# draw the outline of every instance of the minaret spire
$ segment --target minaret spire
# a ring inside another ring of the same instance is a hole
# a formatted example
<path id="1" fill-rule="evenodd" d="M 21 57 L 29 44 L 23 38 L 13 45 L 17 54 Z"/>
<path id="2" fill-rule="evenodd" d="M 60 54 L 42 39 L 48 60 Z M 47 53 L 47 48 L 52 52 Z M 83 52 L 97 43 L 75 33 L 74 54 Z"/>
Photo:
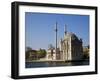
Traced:
<path id="1" fill-rule="evenodd" d="M 55 53 L 57 57 L 57 31 L 58 33 L 57 25 L 57 21 L 55 26 L 56 38 L 56 42 Z"/>
<path id="2" fill-rule="evenodd" d="M 67 27 L 65 23 L 65 25 L 64 32 L 66 36 L 67 33 Z"/>

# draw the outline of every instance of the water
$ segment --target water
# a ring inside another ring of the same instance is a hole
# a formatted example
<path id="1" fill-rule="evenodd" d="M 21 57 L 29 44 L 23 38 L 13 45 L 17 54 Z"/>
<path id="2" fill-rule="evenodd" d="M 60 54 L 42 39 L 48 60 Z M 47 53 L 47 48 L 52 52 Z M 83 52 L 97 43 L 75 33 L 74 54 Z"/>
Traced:
<path id="1" fill-rule="evenodd" d="M 26 62 L 25 65 L 26 68 L 33 68 L 46 67 L 52 67 L 65 66 L 76 66 L 85 65 L 89 65 L 89 60 L 85 60 L 83 61 L 68 62 Z"/>

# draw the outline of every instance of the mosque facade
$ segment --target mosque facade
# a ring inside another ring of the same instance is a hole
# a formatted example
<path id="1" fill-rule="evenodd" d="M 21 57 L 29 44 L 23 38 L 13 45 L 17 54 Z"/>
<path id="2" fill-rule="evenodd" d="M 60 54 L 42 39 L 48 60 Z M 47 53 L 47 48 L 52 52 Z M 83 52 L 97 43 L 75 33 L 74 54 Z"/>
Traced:
<path id="1" fill-rule="evenodd" d="M 47 54 L 46 58 L 49 60 L 57 60 L 66 61 L 81 60 L 83 55 L 83 54 L 82 39 L 78 38 L 74 33 L 68 32 L 67 33 L 66 28 L 65 26 L 65 30 L 64 34 L 63 39 L 60 39 L 59 43 L 56 48 L 50 48 L 47 50 Z"/>

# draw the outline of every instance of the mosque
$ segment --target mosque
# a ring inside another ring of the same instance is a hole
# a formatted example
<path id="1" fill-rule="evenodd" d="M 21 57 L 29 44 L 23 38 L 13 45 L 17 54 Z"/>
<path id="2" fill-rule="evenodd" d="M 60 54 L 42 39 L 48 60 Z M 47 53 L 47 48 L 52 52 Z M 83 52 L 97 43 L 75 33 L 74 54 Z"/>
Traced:
<path id="1" fill-rule="evenodd" d="M 58 32 L 57 27 L 57 22 L 56 24 L 56 30 L 55 28 L 56 36 L 56 43 L 55 48 L 48 48 L 47 53 L 46 59 L 49 60 L 55 60 L 68 61 L 81 60 L 82 59 L 83 51 L 82 43 L 82 39 L 79 39 L 74 33 L 68 32 L 67 33 L 66 26 L 65 24 L 64 33 L 63 39 L 61 39 L 59 40 L 59 44 L 57 44 L 57 30 Z"/>

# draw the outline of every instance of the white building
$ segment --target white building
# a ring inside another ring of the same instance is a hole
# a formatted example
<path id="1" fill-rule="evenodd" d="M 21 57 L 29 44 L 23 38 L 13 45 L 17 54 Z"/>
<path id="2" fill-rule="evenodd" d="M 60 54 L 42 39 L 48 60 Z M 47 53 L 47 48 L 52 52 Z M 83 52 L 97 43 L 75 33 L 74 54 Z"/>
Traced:
<path id="1" fill-rule="evenodd" d="M 50 48 L 49 48 L 47 52 L 47 57 L 46 55 L 48 61 L 49 60 L 57 60 L 57 57 L 60 61 L 60 51 L 58 47 L 57 50 L 57 54 L 54 47 L 54 49 Z"/>
<path id="2" fill-rule="evenodd" d="M 63 40 L 62 38 L 60 41 L 59 47 L 60 49 L 61 59 L 64 60 L 81 60 L 82 59 L 83 51 L 82 45 L 82 41 L 83 40 L 79 39 L 78 38 L 75 34 L 71 33 L 66 33 Z"/>
<path id="3" fill-rule="evenodd" d="M 65 28 L 64 38 L 59 41 L 59 46 L 56 51 L 55 53 L 55 48 L 51 49 L 53 48 L 48 49 L 47 54 L 47 59 L 52 60 L 57 60 L 68 61 L 81 60 L 83 55 L 83 54 L 82 39 L 80 39 L 73 33 L 68 33 L 66 30 Z"/>

